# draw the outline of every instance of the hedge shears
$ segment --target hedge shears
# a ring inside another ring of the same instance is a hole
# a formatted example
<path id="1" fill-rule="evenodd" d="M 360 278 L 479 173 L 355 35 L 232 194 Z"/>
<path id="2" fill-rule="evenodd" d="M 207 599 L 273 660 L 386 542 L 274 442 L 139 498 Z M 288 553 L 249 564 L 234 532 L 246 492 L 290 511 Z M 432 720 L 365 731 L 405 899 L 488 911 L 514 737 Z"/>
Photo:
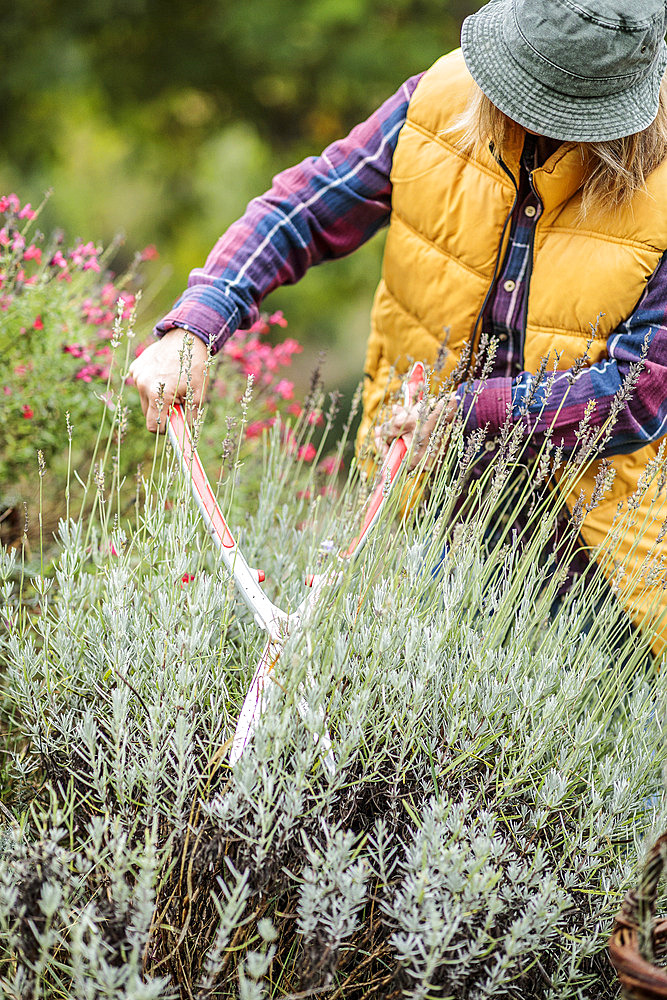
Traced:
<path id="1" fill-rule="evenodd" d="M 268 703 L 268 685 L 289 635 L 302 626 L 317 606 L 323 591 L 333 589 L 342 578 L 344 572 L 311 574 L 304 581 L 310 592 L 294 611 L 288 613 L 271 601 L 262 588 L 265 577 L 262 571 L 250 566 L 240 550 L 219 506 L 195 447 L 182 404 L 174 404 L 171 410 L 168 427 L 169 436 L 206 527 L 218 549 L 239 593 L 258 625 L 266 634 L 267 638 L 242 706 L 229 754 L 230 765 L 237 762 L 250 742 Z M 356 560 L 370 536 L 390 495 L 408 450 L 404 438 L 398 437 L 392 443 L 380 470 L 378 484 L 366 503 L 361 528 L 345 550 L 339 554 L 339 565 L 350 565 Z M 404 404 L 408 408 L 421 397 L 426 378 L 425 365 L 416 362 L 403 386 Z M 324 727 L 324 735 L 315 738 L 322 743 L 324 765 L 332 774 L 335 768 L 335 761 L 328 733 Z M 305 698 L 299 700 L 299 710 L 304 717 L 310 710 Z"/>

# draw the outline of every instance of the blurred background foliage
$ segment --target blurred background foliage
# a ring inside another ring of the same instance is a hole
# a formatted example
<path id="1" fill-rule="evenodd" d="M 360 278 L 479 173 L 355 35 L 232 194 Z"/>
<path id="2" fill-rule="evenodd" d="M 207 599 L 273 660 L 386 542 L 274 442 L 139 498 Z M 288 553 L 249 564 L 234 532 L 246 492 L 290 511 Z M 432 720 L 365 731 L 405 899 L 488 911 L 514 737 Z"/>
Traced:
<path id="1" fill-rule="evenodd" d="M 122 268 L 143 245 L 154 243 L 161 254 L 144 297 L 141 320 L 145 334 L 184 287 L 189 270 L 202 262 L 218 236 L 242 212 L 248 200 L 268 187 L 274 173 L 321 149 L 368 115 L 410 76 L 428 67 L 439 55 L 457 45 L 462 18 L 480 5 L 469 0 L 212 0 L 106 0 L 63 4 L 53 0 L 23 0 L 4 7 L 3 26 L 5 56 L 0 81 L 0 112 L 4 137 L 0 150 L 0 193 L 16 190 L 22 200 L 38 204 L 47 188 L 54 192 L 40 220 L 41 228 L 64 227 L 68 236 L 109 243 L 120 232 L 127 238 L 116 263 Z M 307 345 L 301 363 L 307 369 L 320 349 L 327 349 L 326 379 L 347 390 L 361 371 L 370 302 L 379 273 L 382 235 L 352 257 L 311 272 L 298 287 L 275 292 L 268 306 L 285 310 L 293 333 Z"/>

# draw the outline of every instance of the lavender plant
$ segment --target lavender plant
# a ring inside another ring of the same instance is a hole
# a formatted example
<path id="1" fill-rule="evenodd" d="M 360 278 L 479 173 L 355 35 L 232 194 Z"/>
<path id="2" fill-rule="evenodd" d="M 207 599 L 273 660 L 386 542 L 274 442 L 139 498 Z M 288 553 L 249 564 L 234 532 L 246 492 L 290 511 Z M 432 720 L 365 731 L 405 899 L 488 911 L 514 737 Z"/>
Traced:
<path id="1" fill-rule="evenodd" d="M 584 517 L 610 486 L 609 469 L 602 467 L 597 498 L 585 498 L 566 520 L 557 551 L 550 548 L 551 528 L 564 513 L 548 483 L 555 472 L 572 485 L 597 449 L 594 431 L 566 462 L 548 438 L 525 473 L 529 435 L 507 424 L 490 465 L 471 478 L 484 437 L 467 438 L 460 420 L 438 430 L 444 458 L 430 478 L 426 503 L 419 471 L 404 478 L 404 492 L 423 497 L 411 518 L 385 517 L 360 561 L 289 639 L 275 672 L 268 707 L 251 746 L 232 769 L 227 756 L 239 709 L 263 641 L 236 597 L 163 440 L 156 442 L 154 466 L 129 496 L 102 437 L 81 518 L 72 499 L 50 560 L 30 568 L 15 551 L 2 551 L 0 574 L 7 753 L 0 852 L 0 993 L 3 997 L 356 998 L 574 998 L 617 995 L 604 947 L 614 914 L 651 837 L 665 821 L 660 785 L 665 755 L 660 722 L 661 676 L 640 668 L 649 641 L 623 631 L 623 614 L 600 571 L 577 583 L 558 613 L 550 610 Z M 284 607 L 296 606 L 305 572 L 334 566 L 371 486 L 355 463 L 338 496 L 317 489 L 317 466 L 306 446 L 318 451 L 309 414 L 327 410 L 317 388 L 289 434 L 277 421 L 245 457 L 227 447 L 217 489 L 250 562 L 266 570 L 270 595 Z M 655 516 L 664 504 L 665 461 L 661 455 L 641 486 L 655 493 Z M 337 767 L 324 766 L 323 728 L 331 733 Z M 262 481 L 250 504 L 241 483 L 251 473 Z M 516 530 L 509 512 L 526 508 L 530 530 Z M 617 534 L 632 528 L 631 511 L 618 514 Z M 115 414 L 126 405 L 119 387 Z"/>

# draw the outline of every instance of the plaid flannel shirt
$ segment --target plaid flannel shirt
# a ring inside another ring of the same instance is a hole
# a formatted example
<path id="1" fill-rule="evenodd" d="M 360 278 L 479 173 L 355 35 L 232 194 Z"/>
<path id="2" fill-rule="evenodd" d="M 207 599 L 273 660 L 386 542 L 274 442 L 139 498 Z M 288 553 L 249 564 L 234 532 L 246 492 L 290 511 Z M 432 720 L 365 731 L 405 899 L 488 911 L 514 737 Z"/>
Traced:
<path id="1" fill-rule="evenodd" d="M 406 81 L 377 111 L 344 138 L 331 144 L 324 152 L 276 175 L 270 191 L 250 202 L 245 213 L 216 243 L 203 267 L 192 270 L 186 290 L 169 313 L 156 326 L 158 336 L 175 327 L 187 328 L 217 351 L 237 328 L 247 328 L 257 319 L 262 300 L 277 287 L 297 282 L 311 266 L 351 253 L 390 221 L 392 188 L 390 173 L 398 136 L 405 121 L 410 99 L 420 79 L 420 74 Z M 498 340 L 491 377 L 483 384 L 472 382 L 470 393 L 458 390 L 470 430 L 485 425 L 492 437 L 508 418 L 525 420 L 532 432 L 533 443 L 538 445 L 551 425 L 556 444 L 562 440 L 566 452 L 575 445 L 577 429 L 589 400 L 596 400 L 595 420 L 603 423 L 631 365 L 639 361 L 647 335 L 651 342 L 634 392 L 624 403 L 603 454 L 627 453 L 667 433 L 667 266 L 663 258 L 632 313 L 607 340 L 608 358 L 582 369 L 571 384 L 567 371 L 559 374 L 546 400 L 542 387 L 531 391 L 534 374 L 523 370 L 523 319 L 527 297 L 531 230 L 540 218 L 541 206 L 528 183 L 530 147 L 527 143 L 507 254 L 484 318 L 483 329 Z"/>

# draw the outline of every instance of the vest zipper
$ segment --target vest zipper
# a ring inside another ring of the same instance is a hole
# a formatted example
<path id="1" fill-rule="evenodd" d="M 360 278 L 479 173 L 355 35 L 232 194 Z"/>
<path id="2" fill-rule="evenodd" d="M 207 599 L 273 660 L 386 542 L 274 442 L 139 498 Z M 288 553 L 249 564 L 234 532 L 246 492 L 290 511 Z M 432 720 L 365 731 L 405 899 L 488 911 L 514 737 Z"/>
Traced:
<path id="1" fill-rule="evenodd" d="M 496 155 L 492 143 L 490 149 L 492 156 L 511 180 L 515 190 L 514 200 L 503 226 L 495 265 L 490 286 L 487 292 L 480 311 L 473 327 L 471 353 L 467 370 L 466 379 L 471 377 L 474 365 L 475 352 L 479 343 L 478 328 L 494 289 L 501 267 L 500 257 L 507 229 L 517 205 L 518 197 L 518 185 L 514 176 L 501 157 Z M 532 245 L 531 247 L 531 271 L 532 269 Z"/>

